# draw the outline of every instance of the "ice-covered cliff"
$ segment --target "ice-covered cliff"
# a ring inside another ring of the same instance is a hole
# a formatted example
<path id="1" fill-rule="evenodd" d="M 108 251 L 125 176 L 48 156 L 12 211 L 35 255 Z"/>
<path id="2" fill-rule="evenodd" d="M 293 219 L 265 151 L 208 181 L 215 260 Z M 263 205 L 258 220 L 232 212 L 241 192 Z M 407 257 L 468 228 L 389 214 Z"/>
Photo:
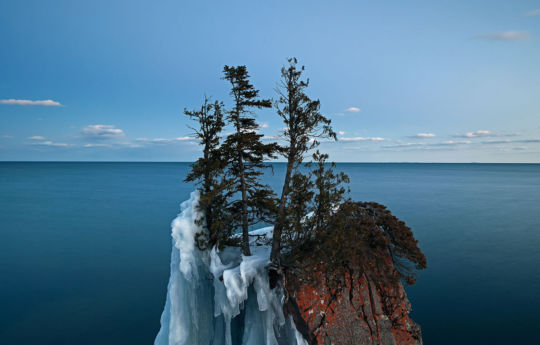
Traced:
<path id="1" fill-rule="evenodd" d="M 190 199 L 182 204 L 182 211 L 172 224 L 173 247 L 171 257 L 171 270 L 165 307 L 161 319 L 161 328 L 155 340 L 155 345 L 303 345 L 307 344 L 296 330 L 291 318 L 284 316 L 282 307 L 283 293 L 278 289 L 270 289 L 265 267 L 268 263 L 269 247 L 258 240 L 272 229 L 267 228 L 252 232 L 254 239 L 252 243 L 252 256 L 248 257 L 241 255 L 239 248 L 227 248 L 219 253 L 215 250 L 209 251 L 200 251 L 194 244 L 195 235 L 200 229 L 194 222 L 199 216 L 196 209 L 199 193 L 193 192 Z"/>
<path id="2" fill-rule="evenodd" d="M 268 245 L 272 228 L 265 228 L 252 232 L 251 250 L 253 255 L 248 257 L 242 255 L 239 248 L 226 248 L 222 251 L 200 251 L 195 244 L 195 235 L 200 229 L 194 222 L 200 216 L 197 212 L 198 192 L 193 192 L 189 200 L 182 204 L 182 211 L 172 224 L 173 247 L 171 257 L 171 270 L 166 303 L 161 319 L 161 328 L 155 341 L 156 345 L 319 345 L 327 344 L 340 345 L 352 344 L 421 345 L 420 328 L 409 318 L 410 304 L 400 282 L 391 286 L 369 280 L 366 275 L 358 271 L 349 275 L 350 285 L 337 291 L 326 286 L 324 277 L 319 277 L 320 284 L 310 284 L 319 273 L 313 271 L 311 277 L 300 276 L 290 273 L 286 274 L 287 295 L 278 287 L 270 290 L 267 268 L 270 249 Z"/>

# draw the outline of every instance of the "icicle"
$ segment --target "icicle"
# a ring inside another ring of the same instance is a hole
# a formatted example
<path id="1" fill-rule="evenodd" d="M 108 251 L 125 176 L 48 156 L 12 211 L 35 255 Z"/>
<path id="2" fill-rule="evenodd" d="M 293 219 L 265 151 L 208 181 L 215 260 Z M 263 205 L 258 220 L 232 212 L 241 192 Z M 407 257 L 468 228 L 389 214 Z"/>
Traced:
<path id="1" fill-rule="evenodd" d="M 268 263 L 270 246 L 252 246 L 253 255 L 248 257 L 241 255 L 239 248 L 228 247 L 219 253 L 215 248 L 210 251 L 200 251 L 195 244 L 195 236 L 201 229 L 195 222 L 200 216 L 197 207 L 199 196 L 198 192 L 193 192 L 189 200 L 181 204 L 181 212 L 172 223 L 172 232 L 173 244 L 171 256 L 171 272 L 165 306 L 161 319 L 161 328 L 155 340 L 155 345 L 307 345 L 302 337 L 296 330 L 293 322 L 286 322 L 282 309 L 282 293 L 277 289 L 270 290 L 268 279 L 268 273 L 265 268 Z M 264 228 L 251 233 L 271 235 L 272 228 Z"/>

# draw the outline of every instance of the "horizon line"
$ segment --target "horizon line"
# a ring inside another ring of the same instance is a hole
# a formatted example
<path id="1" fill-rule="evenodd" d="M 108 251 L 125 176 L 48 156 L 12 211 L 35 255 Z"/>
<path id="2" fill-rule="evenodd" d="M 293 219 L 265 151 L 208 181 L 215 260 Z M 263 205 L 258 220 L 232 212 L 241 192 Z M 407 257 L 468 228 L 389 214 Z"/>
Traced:
<path id="1" fill-rule="evenodd" d="M 339 164 L 540 164 L 540 162 L 478 162 L 474 161 L 468 162 L 441 162 L 419 161 L 334 161 L 326 163 L 328 164 L 334 163 Z M 74 160 L 0 160 L 0 163 L 188 163 L 190 164 L 196 161 L 146 161 L 114 160 L 80 160 L 82 161 Z M 286 161 L 273 161 L 268 163 L 272 164 L 277 163 L 282 164 L 286 164 Z M 308 163 L 311 161 L 307 161 L 303 163 Z"/>

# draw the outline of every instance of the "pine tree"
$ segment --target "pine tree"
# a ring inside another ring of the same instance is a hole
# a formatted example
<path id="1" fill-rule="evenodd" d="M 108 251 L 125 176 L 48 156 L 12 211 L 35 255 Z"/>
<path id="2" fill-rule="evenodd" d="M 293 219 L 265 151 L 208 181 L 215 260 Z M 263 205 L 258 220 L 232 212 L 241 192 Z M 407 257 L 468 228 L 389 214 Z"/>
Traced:
<path id="1" fill-rule="evenodd" d="M 245 256 L 251 255 L 249 244 L 249 226 L 256 223 L 269 220 L 275 211 L 274 194 L 270 187 L 260 182 L 263 168 L 267 168 L 266 160 L 274 158 L 278 147 L 276 143 L 264 144 L 261 140 L 263 136 L 257 132 L 259 127 L 254 118 L 253 109 L 271 108 L 271 101 L 267 99 L 260 99 L 258 90 L 253 87 L 249 80 L 249 75 L 245 66 L 230 67 L 225 65 L 223 72 L 225 80 L 229 81 L 231 85 L 230 95 L 233 99 L 233 106 L 227 113 L 227 119 L 234 129 L 234 133 L 227 137 L 222 147 L 223 157 L 227 164 L 226 177 L 231 187 L 231 192 L 239 194 L 240 199 L 232 203 L 228 211 L 234 218 L 234 224 L 242 229 L 242 251 Z"/>
<path id="2" fill-rule="evenodd" d="M 306 95 L 305 90 L 309 84 L 309 80 L 302 80 L 302 74 L 305 67 L 297 68 L 297 58 L 288 59 L 289 66 L 281 69 L 282 80 L 277 90 L 279 98 L 275 105 L 277 113 L 283 120 L 285 125 L 283 136 L 287 144 L 281 148 L 281 153 L 287 161 L 287 167 L 278 208 L 277 216 L 274 226 L 274 232 L 271 255 L 271 261 L 274 266 L 279 266 L 283 230 L 287 222 L 287 204 L 291 201 L 289 195 L 293 188 L 305 189 L 307 181 L 301 177 L 301 173 L 298 169 L 302 163 L 308 151 L 319 145 L 318 138 L 330 138 L 337 139 L 335 133 L 331 127 L 331 121 L 320 113 L 320 100 L 312 100 Z M 296 179 L 291 178 L 299 173 Z M 302 181 L 302 187 L 298 184 Z M 295 226 L 301 226 L 297 222 Z"/>
<path id="3" fill-rule="evenodd" d="M 227 223 L 228 215 L 223 211 L 227 201 L 226 185 L 222 180 L 224 168 L 221 157 L 220 145 L 220 134 L 225 124 L 223 118 L 223 104 L 217 101 L 212 104 L 206 96 L 200 110 L 184 110 L 185 115 L 198 122 L 198 128 L 191 128 L 203 149 L 203 156 L 191 165 L 191 170 L 185 179 L 186 182 L 196 182 L 200 193 L 199 207 L 203 214 L 203 218 L 198 220 L 199 224 L 208 230 L 197 234 L 197 245 L 202 249 L 211 247 L 220 241 L 227 240 L 231 233 Z"/>

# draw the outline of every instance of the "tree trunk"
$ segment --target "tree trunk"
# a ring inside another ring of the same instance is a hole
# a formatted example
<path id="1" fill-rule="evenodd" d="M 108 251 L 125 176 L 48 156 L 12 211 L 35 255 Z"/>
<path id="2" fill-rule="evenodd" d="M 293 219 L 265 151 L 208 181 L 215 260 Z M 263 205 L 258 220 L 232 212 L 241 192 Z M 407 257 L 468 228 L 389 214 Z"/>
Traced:
<path id="1" fill-rule="evenodd" d="M 215 243 L 217 239 L 216 234 L 212 232 L 213 217 L 211 208 L 211 204 L 214 200 L 208 200 L 208 197 L 211 191 L 211 181 L 210 170 L 206 169 L 204 173 L 204 193 L 206 197 L 204 207 L 204 215 L 206 222 L 206 226 L 211 246 Z M 208 164 L 210 154 L 209 149 L 205 148 L 203 157 L 204 157 L 205 164 L 209 165 Z"/>
<path id="2" fill-rule="evenodd" d="M 283 187 L 278 210 L 278 215 L 276 223 L 274 225 L 273 236 L 273 240 L 270 258 L 272 264 L 279 264 L 281 245 L 281 237 L 285 215 L 285 206 L 287 197 L 290 191 L 289 189 L 290 181 L 291 176 L 294 162 L 294 155 L 289 154 L 286 173 Z"/>
<path id="3" fill-rule="evenodd" d="M 239 159 L 240 177 L 241 183 L 242 205 L 242 251 L 245 256 L 250 256 L 249 233 L 248 213 L 247 206 L 247 200 L 246 185 L 244 173 L 244 169 L 243 158 L 241 152 L 239 154 Z"/>

